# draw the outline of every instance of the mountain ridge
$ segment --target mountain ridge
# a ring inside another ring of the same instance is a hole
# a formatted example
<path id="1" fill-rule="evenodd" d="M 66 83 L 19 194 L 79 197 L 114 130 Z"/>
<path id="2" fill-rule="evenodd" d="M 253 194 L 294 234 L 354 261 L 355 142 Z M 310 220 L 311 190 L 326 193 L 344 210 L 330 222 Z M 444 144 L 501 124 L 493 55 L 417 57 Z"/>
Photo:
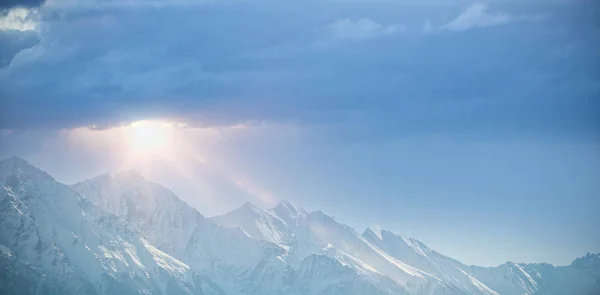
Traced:
<path id="1" fill-rule="evenodd" d="M 173 201 L 187 208 L 180 209 L 163 196 L 167 191 L 147 181 L 122 182 L 118 175 L 108 177 L 93 178 L 71 186 L 80 193 L 109 211 L 121 216 L 128 222 L 140 229 L 154 243 L 161 249 L 184 261 L 188 262 L 193 269 L 208 276 L 230 293 L 247 294 L 248 290 L 260 294 L 285 294 L 285 292 L 308 292 L 303 281 L 310 277 L 314 280 L 320 280 L 305 268 L 316 263 L 323 268 L 340 269 L 327 261 L 326 256 L 320 255 L 305 257 L 297 261 L 286 261 L 285 249 L 274 243 L 253 238 L 244 229 L 221 227 L 211 219 L 205 218 L 194 209 L 177 201 Z M 371 282 L 361 278 L 354 274 L 350 276 L 342 271 L 334 282 L 323 285 L 316 282 L 311 284 L 325 290 L 344 290 L 345 294 L 353 294 L 344 289 L 343 285 L 358 282 L 361 287 L 356 290 L 364 288 L 371 289 L 373 294 L 404 294 L 399 286 L 391 286 L 399 291 L 391 293 L 379 289 Z M 286 212 L 287 219 L 302 215 L 301 211 L 288 203 L 279 209 Z M 259 208 L 245 203 L 242 210 L 247 213 L 260 212 Z M 151 205 L 159 200 L 163 200 L 160 206 L 136 205 L 142 201 Z M 186 220 L 178 223 L 178 219 Z M 197 218 L 190 218 L 191 214 Z M 285 223 L 282 219 L 277 221 Z"/>
<path id="2" fill-rule="evenodd" d="M 539 269 L 552 271 L 557 269 L 561 271 L 563 266 L 554 266 L 547 263 L 517 263 L 509 262 L 493 267 L 483 267 L 471 265 L 467 265 L 433 250 L 417 239 L 402 237 L 388 230 L 369 227 L 360 235 L 378 248 L 383 249 L 385 253 L 421 270 L 445 281 L 453 282 L 454 285 L 473 294 L 479 292 L 483 294 L 540 294 L 541 291 L 545 294 L 561 294 L 560 292 L 554 293 L 545 289 L 537 283 L 532 283 L 533 286 L 528 286 L 528 282 L 532 281 L 531 274 L 524 270 L 531 267 L 533 274 Z M 255 225 L 256 221 L 244 220 L 231 221 L 239 216 L 230 215 L 243 208 L 239 208 L 220 216 L 212 217 L 215 221 L 232 226 L 241 226 L 242 229 L 247 230 L 249 225 Z M 336 219 L 319 210 L 314 212 L 307 212 L 306 217 L 317 216 L 326 223 L 337 223 Z M 503 278 L 507 276 L 513 276 L 516 282 L 497 282 L 499 277 Z M 274 208 L 262 210 L 264 214 L 273 215 L 275 208 L 280 207 L 281 203 Z M 481 281 L 485 281 L 503 292 L 498 292 Z M 600 275 L 594 274 L 590 280 L 593 285 L 595 278 L 600 278 Z M 598 289 L 597 282 L 591 287 L 594 291 Z M 594 254 L 589 254 L 588 259 L 594 261 Z M 489 273 L 495 271 L 502 274 L 494 276 Z M 572 266 L 579 258 L 580 262 L 582 257 L 574 259 Z M 270 236 L 258 237 L 269 240 Z M 341 224 L 337 225 L 342 227 L 348 227 Z M 594 263 L 588 263 L 599 268 Z"/>
<path id="3" fill-rule="evenodd" d="M 600 287 L 600 254 L 589 254 L 575 259 L 569 266 L 554 266 L 546 263 L 530 264 L 509 262 L 495 267 L 469 266 L 437 252 L 418 240 L 403 237 L 385 229 L 367 228 L 362 233 L 319 210 L 312 213 L 289 201 L 283 201 L 270 209 L 263 209 L 248 203 L 223 215 L 207 218 L 183 201 L 167 188 L 146 179 L 138 172 L 105 174 L 68 186 L 55 181 L 50 175 L 18 157 L 0 161 L 0 180 L 3 184 L 0 196 L 0 269 L 9 270 L 0 279 L 0 292 L 18 294 L 107 294 L 116 290 L 157 294 L 298 295 L 395 295 L 487 294 L 520 295 L 598 294 Z M 38 254 L 36 238 L 42 240 L 44 255 Z M 56 257 L 57 265 L 46 262 L 39 257 Z M 18 291 L 7 289 L 7 281 L 21 287 Z M 35 239 L 30 242 L 22 238 L 24 233 Z M 84 262 L 92 267 L 82 268 L 79 264 Z"/>

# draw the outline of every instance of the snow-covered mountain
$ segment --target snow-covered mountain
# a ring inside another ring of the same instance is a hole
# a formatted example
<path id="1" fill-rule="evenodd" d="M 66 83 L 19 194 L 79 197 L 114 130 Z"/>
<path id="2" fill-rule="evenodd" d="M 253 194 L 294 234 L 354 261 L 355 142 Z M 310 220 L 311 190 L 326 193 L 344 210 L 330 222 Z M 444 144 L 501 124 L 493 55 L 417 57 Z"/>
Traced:
<path id="1" fill-rule="evenodd" d="M 590 255 L 575 260 L 571 266 L 557 267 L 545 263 L 535 264 L 519 264 L 510 262 L 499 266 L 490 268 L 473 266 L 467 266 L 458 261 L 443 255 L 431 249 L 418 240 L 400 237 L 389 231 L 369 228 L 362 234 L 379 247 L 391 255 L 411 265 L 435 275 L 465 290 L 476 293 L 478 289 L 499 294 L 600 294 L 600 264 L 597 263 L 599 255 Z"/>
<path id="2" fill-rule="evenodd" d="M 600 266 L 597 261 L 600 261 L 600 254 L 589 254 L 586 256 L 575 259 L 571 265 L 565 266 L 554 266 L 547 263 L 539 263 L 529 264 L 509 262 L 496 267 L 488 268 L 473 266 L 471 268 L 471 274 L 490 287 L 502 294 L 539 294 L 548 295 L 571 294 L 580 294 L 591 295 L 600 294 Z"/>
<path id="3" fill-rule="evenodd" d="M 255 238 L 269 241 L 279 244 L 287 250 L 289 256 L 288 261 L 293 262 L 313 254 L 327 255 L 352 268 L 356 271 L 375 280 L 382 276 L 388 277 L 409 291 L 417 293 L 427 291 L 428 294 L 459 294 L 460 290 L 430 274 L 413 267 L 391 256 L 375 246 L 349 226 L 340 223 L 333 218 L 320 211 L 309 213 L 290 202 L 284 201 L 271 210 L 262 210 L 254 206 L 247 204 L 225 215 L 213 218 L 216 222 L 226 226 L 239 227 Z"/>
<path id="4" fill-rule="evenodd" d="M 351 227 L 344 225 L 320 211 L 309 213 L 294 204 L 284 201 L 274 208 L 266 210 L 247 204 L 224 215 L 212 218 L 222 226 L 239 227 L 254 238 L 265 240 L 281 245 L 289 255 L 300 259 L 304 256 L 319 253 L 333 257 L 360 273 L 379 273 L 394 280 L 412 294 L 426 293 L 486 294 L 518 295 L 525 294 L 600 294 L 600 265 L 597 253 L 575 260 L 571 266 L 557 267 L 547 264 L 523 264 L 507 263 L 497 267 L 487 268 L 467 265 L 434 251 L 418 240 L 399 236 L 389 231 L 376 228 L 369 228 L 359 235 Z"/>
<path id="5" fill-rule="evenodd" d="M 194 270 L 212 279 L 229 294 L 366 294 L 407 294 L 398 284 L 383 276 L 366 276 L 332 258 L 324 253 L 314 252 L 303 257 L 289 256 L 285 241 L 264 240 L 255 238 L 239 227 L 224 227 L 205 217 L 182 201 L 169 190 L 144 178 L 138 173 L 132 171 L 113 175 L 104 175 L 75 184 L 73 188 L 99 206 L 112 213 L 119 216 L 133 226 L 139 229 L 148 240 L 160 249 L 186 263 Z M 304 213 L 289 208 L 283 216 L 288 220 L 301 217 Z"/>
<path id="6" fill-rule="evenodd" d="M 511 262 L 492 268 L 469 266 L 436 252 L 418 240 L 402 237 L 386 230 L 370 228 L 361 233 L 320 211 L 309 212 L 285 200 L 272 209 L 264 210 L 249 203 L 222 216 L 206 218 L 167 189 L 131 171 L 112 175 L 104 175 L 70 186 L 60 184 L 46 173 L 17 158 L 0 161 L 0 277 L 0 294 L 136 294 L 331 295 L 435 295 L 448 294 L 555 295 L 559 294 L 592 295 L 600 294 L 600 254 L 592 254 L 576 259 L 571 265 L 558 267 L 547 264 L 517 264 Z"/>
<path id="7" fill-rule="evenodd" d="M 0 266 L 2 270 L 0 277 L 0 293 L 5 294 L 224 294 L 212 281 L 191 271 L 189 266 L 157 249 L 135 229 L 119 218 L 101 209 L 65 185 L 59 183 L 46 173 L 17 158 L 11 158 L 0 162 L 0 181 L 3 185 L 0 194 Z"/>

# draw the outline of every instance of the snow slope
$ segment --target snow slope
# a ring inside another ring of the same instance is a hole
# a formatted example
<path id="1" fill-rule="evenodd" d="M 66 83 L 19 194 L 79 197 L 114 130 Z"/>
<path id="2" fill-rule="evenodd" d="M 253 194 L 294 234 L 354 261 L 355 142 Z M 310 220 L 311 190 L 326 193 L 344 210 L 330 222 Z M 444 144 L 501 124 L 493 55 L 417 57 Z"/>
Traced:
<path id="1" fill-rule="evenodd" d="M 473 294 L 491 294 L 496 295 L 498 293 L 479 281 L 463 269 L 469 269 L 460 262 L 442 255 L 437 252 L 430 249 L 420 241 L 410 238 L 401 237 L 389 231 L 376 228 L 368 228 L 362 235 L 374 245 L 391 256 L 412 266 L 427 272 L 445 281 Z"/>
<path id="2" fill-rule="evenodd" d="M 58 183 L 46 173 L 17 158 L 11 158 L 0 162 L 0 181 L 3 185 L 0 191 L 0 241 L 2 252 L 1 265 L 3 269 L 0 288 L 4 294 L 223 294 L 219 288 L 209 280 L 192 272 L 190 267 L 157 249 L 135 230 L 121 219 L 100 209 L 65 185 Z"/>
<path id="3" fill-rule="evenodd" d="M 546 295 L 561 294 L 600 294 L 600 259 L 598 254 L 594 255 L 589 254 L 585 257 L 576 259 L 571 266 L 556 267 L 546 263 L 532 264 L 520 264 L 509 262 L 500 266 L 489 268 L 473 266 L 467 266 L 458 261 L 443 255 L 431 249 L 418 240 L 401 237 L 389 231 L 369 228 L 362 234 L 380 248 L 396 258 L 418 268 L 433 274 L 447 281 L 472 294 L 482 293 L 489 294 L 542 294 Z"/>

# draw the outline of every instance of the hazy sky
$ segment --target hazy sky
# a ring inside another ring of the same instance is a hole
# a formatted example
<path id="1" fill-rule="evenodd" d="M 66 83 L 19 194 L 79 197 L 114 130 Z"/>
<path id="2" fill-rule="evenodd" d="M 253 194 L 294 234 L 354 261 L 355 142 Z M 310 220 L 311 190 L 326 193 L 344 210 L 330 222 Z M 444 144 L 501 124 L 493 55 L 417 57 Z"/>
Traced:
<path id="1" fill-rule="evenodd" d="M 492 265 L 509 261 L 567 264 L 575 257 L 600 250 L 600 66 L 600 5 L 591 0 L 457 1 L 428 0 L 248 1 L 109 1 L 12 1 L 0 3 L 0 128 L 0 157 L 19 155 L 68 184 L 103 173 L 135 168 L 172 190 L 208 217 L 223 213 L 249 201 L 266 208 L 285 198 L 309 209 L 321 209 L 360 231 L 373 224 L 419 239 L 440 252 L 469 264 Z M 170 142 L 159 150 L 140 150 L 133 139 L 145 134 L 128 123 L 149 119 L 150 132 L 160 132 L 160 140 Z"/>

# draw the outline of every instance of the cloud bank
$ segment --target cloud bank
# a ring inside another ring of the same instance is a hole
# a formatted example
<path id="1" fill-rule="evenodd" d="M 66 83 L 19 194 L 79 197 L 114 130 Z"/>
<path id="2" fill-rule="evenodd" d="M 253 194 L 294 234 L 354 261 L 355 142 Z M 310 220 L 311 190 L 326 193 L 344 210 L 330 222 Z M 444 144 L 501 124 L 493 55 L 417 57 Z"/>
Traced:
<path id="1" fill-rule="evenodd" d="M 143 119 L 174 119 L 206 126 L 235 124 L 248 121 L 269 121 L 311 126 L 363 138 L 382 138 L 427 133 L 449 133 L 530 132 L 536 134 L 594 133 L 597 129 L 597 82 L 600 74 L 589 66 L 597 60 L 598 35 L 593 32 L 592 12 L 582 7 L 532 5 L 532 13 L 549 13 L 557 17 L 537 22 L 511 22 L 512 16 L 528 13 L 506 5 L 501 8 L 505 13 L 493 12 L 486 5 L 476 4 L 458 14 L 459 7 L 433 6 L 396 6 L 391 3 L 337 3 L 309 2 L 284 4 L 262 0 L 255 3 L 222 1 L 180 5 L 89 5 L 48 3 L 38 8 L 39 22 L 34 34 L 23 24 L 21 30 L 4 30 L 0 37 L 11 41 L 1 49 L 0 90 L 0 129 L 39 128 L 68 128 L 93 125 L 108 126 Z M 427 20 L 432 24 L 446 23 L 445 30 L 467 30 L 469 34 L 423 34 L 422 29 Z M 317 47 L 312 45 L 325 37 L 330 42 L 338 41 L 335 46 Z M 502 23 L 503 31 L 486 30 Z"/>
<path id="2" fill-rule="evenodd" d="M 476 28 L 480 28 L 497 25 L 505 24 L 513 20 L 509 15 L 498 12 L 491 12 L 487 4 L 479 3 L 475 3 L 468 7 L 466 10 L 453 20 L 442 27 L 444 29 L 454 31 L 461 31 Z"/>

